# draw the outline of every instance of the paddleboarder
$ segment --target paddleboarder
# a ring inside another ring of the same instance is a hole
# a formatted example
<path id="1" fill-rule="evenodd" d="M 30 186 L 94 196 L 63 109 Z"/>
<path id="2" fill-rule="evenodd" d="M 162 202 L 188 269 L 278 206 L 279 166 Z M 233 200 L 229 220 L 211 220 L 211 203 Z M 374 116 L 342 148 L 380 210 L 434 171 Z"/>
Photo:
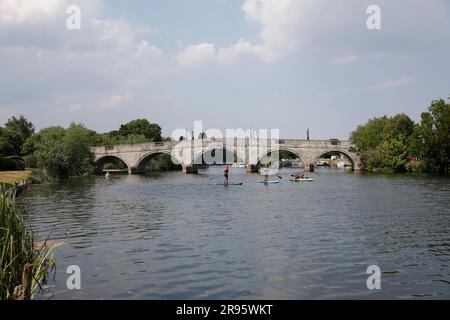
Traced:
<path id="1" fill-rule="evenodd" d="M 230 170 L 228 166 L 226 166 L 224 170 L 224 184 L 227 185 L 228 183 L 229 172 Z"/>

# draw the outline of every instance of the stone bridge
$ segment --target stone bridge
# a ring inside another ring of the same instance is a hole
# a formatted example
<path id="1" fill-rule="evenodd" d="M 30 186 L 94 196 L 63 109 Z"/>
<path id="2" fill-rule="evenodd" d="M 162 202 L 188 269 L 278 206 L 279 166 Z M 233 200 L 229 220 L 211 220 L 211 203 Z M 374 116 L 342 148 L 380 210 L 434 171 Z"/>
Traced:
<path id="1" fill-rule="evenodd" d="M 126 164 L 129 173 L 143 173 L 148 162 L 157 155 L 164 154 L 170 155 L 174 163 L 181 164 L 184 172 L 189 173 L 197 173 L 197 166 L 204 164 L 221 164 L 222 158 L 218 154 L 234 154 L 233 159 L 227 159 L 226 163 L 233 163 L 236 158 L 245 164 L 249 172 L 257 172 L 258 165 L 262 164 L 268 157 L 272 159 L 272 163 L 279 160 L 277 151 L 288 151 L 297 157 L 303 162 L 306 171 L 313 171 L 314 167 L 322 156 L 330 152 L 337 152 L 345 155 L 350 159 L 354 170 L 362 170 L 362 164 L 358 155 L 351 151 L 351 142 L 334 139 L 326 140 L 269 139 L 234 138 L 236 139 L 216 139 L 190 140 L 118 145 L 102 146 L 92 148 L 97 166 L 97 170 L 101 172 L 105 163 L 112 158 L 118 158 Z"/>

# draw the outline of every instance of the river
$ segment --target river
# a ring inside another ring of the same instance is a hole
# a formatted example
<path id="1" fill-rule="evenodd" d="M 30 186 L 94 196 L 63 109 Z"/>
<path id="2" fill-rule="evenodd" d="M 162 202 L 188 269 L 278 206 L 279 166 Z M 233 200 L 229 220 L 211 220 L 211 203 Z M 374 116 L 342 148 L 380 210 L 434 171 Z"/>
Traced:
<path id="1" fill-rule="evenodd" d="M 334 169 L 320 169 L 309 175 L 316 180 L 310 183 L 289 182 L 290 169 L 281 169 L 282 181 L 277 185 L 256 184 L 261 176 L 245 173 L 244 169 L 233 169 L 230 180 L 244 182 L 243 186 L 216 185 L 222 178 L 214 178 L 223 169 L 213 166 L 194 176 L 176 172 L 147 176 L 114 176 L 110 180 L 100 177 L 73 180 L 33 187 L 16 200 L 26 222 L 44 241 L 47 236 L 64 243 L 53 252 L 57 265 L 56 277 L 48 282 L 49 288 L 39 299 L 360 299 L 426 298 L 450 299 L 450 179 L 427 176 L 361 174 Z M 81 290 L 68 290 L 66 286 L 66 267 L 77 264 L 81 270 Z M 381 290 L 369 290 L 366 281 L 369 276 L 366 271 L 369 265 L 379 265 L 381 272 Z"/>

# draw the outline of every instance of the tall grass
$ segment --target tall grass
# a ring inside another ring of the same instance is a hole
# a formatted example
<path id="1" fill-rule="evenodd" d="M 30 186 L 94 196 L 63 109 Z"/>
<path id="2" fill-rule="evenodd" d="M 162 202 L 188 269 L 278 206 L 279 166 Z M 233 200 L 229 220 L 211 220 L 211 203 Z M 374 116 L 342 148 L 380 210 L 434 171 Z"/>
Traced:
<path id="1" fill-rule="evenodd" d="M 7 192 L 5 185 L 0 184 L 0 300 L 31 298 L 46 280 L 46 276 L 54 265 L 51 253 L 53 248 L 45 242 L 39 247 L 35 246 L 34 238 L 32 232 L 27 229 L 24 224 L 21 215 L 17 211 L 15 205 L 15 196 L 12 192 Z M 20 285 L 27 280 L 21 278 L 24 273 L 24 269 L 31 269 L 31 295 L 27 297 L 22 295 L 24 288 Z"/>
<path id="2" fill-rule="evenodd" d="M 34 184 L 40 184 L 46 182 L 47 182 L 51 179 L 46 174 L 44 171 L 37 169 L 32 169 L 29 178 L 32 182 Z"/>

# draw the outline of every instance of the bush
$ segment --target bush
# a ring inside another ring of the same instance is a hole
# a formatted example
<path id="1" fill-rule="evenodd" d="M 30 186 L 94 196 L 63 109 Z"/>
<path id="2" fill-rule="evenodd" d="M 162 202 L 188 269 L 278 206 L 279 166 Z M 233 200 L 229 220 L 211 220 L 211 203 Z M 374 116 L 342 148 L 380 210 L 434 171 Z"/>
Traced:
<path id="1" fill-rule="evenodd" d="M 25 165 L 26 168 L 38 168 L 37 159 L 37 157 L 33 154 L 29 155 L 24 157 L 23 158 Z"/>
<path id="2" fill-rule="evenodd" d="M 0 256 L 0 300 L 7 300 L 24 298 L 30 299 L 37 289 L 42 286 L 50 269 L 54 264 L 51 256 L 52 246 L 46 243 L 38 247 L 34 241 L 32 232 L 26 228 L 23 222 L 22 217 L 15 207 L 14 195 L 6 191 L 4 185 L 0 184 L 0 251 L 2 254 Z M 30 292 L 31 296 L 22 297 L 14 295 L 16 286 L 26 283 L 22 277 L 25 269 L 29 271 L 31 282 Z"/>
<path id="3" fill-rule="evenodd" d="M 39 184 L 50 180 L 50 178 L 41 170 L 32 170 L 32 171 L 29 178 L 32 182 L 34 184 Z"/>
<path id="4" fill-rule="evenodd" d="M 406 169 L 408 172 L 421 173 L 426 171 L 426 163 L 423 161 L 411 161 L 406 164 Z"/>
<path id="5" fill-rule="evenodd" d="M 0 170 L 5 171 L 10 171 L 23 170 L 25 169 L 25 165 L 24 161 L 20 158 L 14 157 L 3 157 L 5 158 L 0 158 Z"/>

